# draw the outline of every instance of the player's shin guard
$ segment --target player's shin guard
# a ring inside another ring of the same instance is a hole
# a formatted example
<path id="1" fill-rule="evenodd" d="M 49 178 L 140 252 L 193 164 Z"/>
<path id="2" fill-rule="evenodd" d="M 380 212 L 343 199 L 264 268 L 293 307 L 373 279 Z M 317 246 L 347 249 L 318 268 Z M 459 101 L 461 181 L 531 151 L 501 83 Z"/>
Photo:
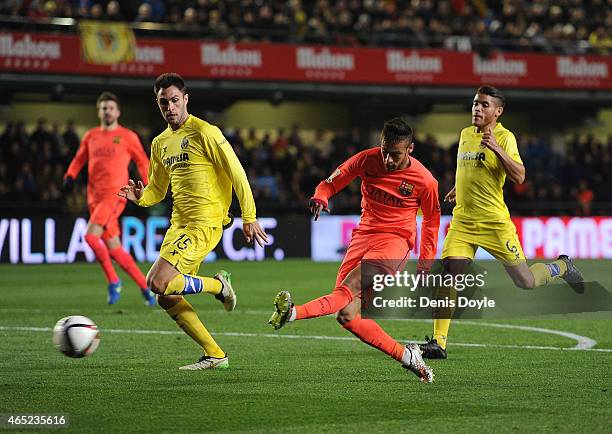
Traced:
<path id="1" fill-rule="evenodd" d="M 561 260 L 557 260 L 547 264 L 541 263 L 537 263 L 529 267 L 534 277 L 534 287 L 545 285 L 551 282 L 555 278 L 563 276 L 567 270 L 567 266 L 565 262 Z"/>
<path id="2" fill-rule="evenodd" d="M 128 273 L 129 276 L 131 277 L 141 290 L 146 290 L 147 286 L 146 283 L 146 279 L 142 272 L 138 267 L 132 256 L 126 251 L 121 247 L 117 247 L 109 251 L 110 255 L 121 268 Z"/>
<path id="3" fill-rule="evenodd" d="M 342 326 L 357 337 L 363 342 L 387 354 L 393 358 L 401 362 L 404 354 L 405 346 L 399 343 L 385 332 L 375 321 L 368 319 L 364 319 L 359 314 L 353 319 Z"/>
<path id="4" fill-rule="evenodd" d="M 217 358 L 224 358 L 225 354 L 212 337 L 198 317 L 191 304 L 181 297 L 181 300 L 175 305 L 166 310 L 166 311 L 183 331 L 187 334 L 197 343 L 202 347 L 204 355 Z"/>
<path id="5" fill-rule="evenodd" d="M 299 306 L 295 307 L 296 311 L 296 315 L 295 319 L 299 320 L 327 315 L 337 312 L 348 305 L 352 300 L 352 294 L 350 289 L 344 285 L 340 285 L 334 289 L 332 293 L 316 299 Z"/>
<path id="6" fill-rule="evenodd" d="M 170 280 L 163 295 L 184 295 L 197 294 L 203 292 L 210 293 L 216 295 L 220 293 L 222 289 L 222 283 L 217 279 L 184 274 L 178 274 Z"/>
<path id="7" fill-rule="evenodd" d="M 114 269 L 108 249 L 102 241 L 100 237 L 92 234 L 86 234 L 84 238 L 87 243 L 95 253 L 97 259 L 100 264 L 107 279 L 108 283 L 117 283 L 119 279 Z"/>

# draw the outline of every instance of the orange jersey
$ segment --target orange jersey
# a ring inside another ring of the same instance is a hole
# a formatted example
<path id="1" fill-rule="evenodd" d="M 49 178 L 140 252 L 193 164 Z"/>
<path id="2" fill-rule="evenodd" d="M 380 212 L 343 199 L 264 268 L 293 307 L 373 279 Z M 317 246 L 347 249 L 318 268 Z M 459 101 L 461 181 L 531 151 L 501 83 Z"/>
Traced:
<path id="1" fill-rule="evenodd" d="M 109 196 L 115 197 L 121 187 L 127 184 L 129 176 L 128 169 L 130 161 L 134 160 L 144 184 L 148 182 L 147 176 L 149 164 L 149 160 L 137 135 L 129 129 L 119 126 L 110 132 L 98 127 L 88 130 L 82 140 L 80 146 L 64 177 L 76 178 L 86 162 L 88 163 L 88 203 L 97 202 Z"/>
<path id="2" fill-rule="evenodd" d="M 440 216 L 440 208 L 438 196 L 438 183 L 431 173 L 417 160 L 411 156 L 408 168 L 390 172 L 386 170 L 382 157 L 381 150 L 377 147 L 360 152 L 343 163 L 332 175 L 317 186 L 314 197 L 327 204 L 329 199 L 357 177 L 361 177 L 362 213 L 358 230 L 366 232 L 386 232 L 399 234 L 409 242 L 410 246 L 414 246 L 416 234 L 416 217 L 420 207 L 424 216 L 421 234 L 420 259 L 433 259 L 436 253 Z"/>

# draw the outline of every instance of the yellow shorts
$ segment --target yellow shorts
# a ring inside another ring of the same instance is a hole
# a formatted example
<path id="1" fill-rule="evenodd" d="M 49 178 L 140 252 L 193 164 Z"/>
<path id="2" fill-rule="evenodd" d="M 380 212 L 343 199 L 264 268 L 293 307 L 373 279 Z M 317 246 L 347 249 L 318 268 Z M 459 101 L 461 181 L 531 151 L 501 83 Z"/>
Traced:
<path id="1" fill-rule="evenodd" d="M 481 247 L 505 265 L 515 265 L 526 260 L 514 225 L 511 220 L 496 222 L 476 222 L 460 221 L 453 218 L 443 246 L 442 259 L 449 257 L 465 257 L 473 260 L 477 249 Z"/>
<path id="2" fill-rule="evenodd" d="M 221 239 L 222 233 L 222 228 L 217 228 L 201 226 L 171 226 L 166 233 L 160 251 L 160 256 L 174 266 L 180 273 L 196 275 L 201 263 L 208 254 L 214 249 Z"/>

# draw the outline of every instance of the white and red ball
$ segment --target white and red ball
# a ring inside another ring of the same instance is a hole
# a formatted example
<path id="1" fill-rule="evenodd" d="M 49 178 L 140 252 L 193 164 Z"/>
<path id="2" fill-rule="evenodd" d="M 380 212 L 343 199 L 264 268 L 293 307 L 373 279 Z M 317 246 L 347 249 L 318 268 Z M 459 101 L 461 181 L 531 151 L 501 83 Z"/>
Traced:
<path id="1" fill-rule="evenodd" d="M 90 355 L 95 351 L 99 344 L 99 331 L 97 325 L 90 319 L 84 316 L 70 316 L 60 319 L 56 324 L 53 330 L 53 342 L 58 350 L 67 356 L 75 358 L 81 358 Z"/>

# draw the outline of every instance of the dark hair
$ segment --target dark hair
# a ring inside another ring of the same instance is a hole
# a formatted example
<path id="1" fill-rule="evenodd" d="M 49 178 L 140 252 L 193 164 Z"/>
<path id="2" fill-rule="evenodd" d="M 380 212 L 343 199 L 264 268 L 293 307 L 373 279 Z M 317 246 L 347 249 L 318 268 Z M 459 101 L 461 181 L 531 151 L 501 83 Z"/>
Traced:
<path id="1" fill-rule="evenodd" d="M 157 77 L 155 81 L 154 88 L 154 92 L 156 96 L 161 88 L 165 89 L 171 86 L 177 87 L 183 94 L 187 93 L 187 89 L 185 83 L 183 79 L 179 74 L 175 73 L 164 73 Z"/>
<path id="2" fill-rule="evenodd" d="M 500 90 L 492 86 L 486 85 L 479 87 L 477 91 L 477 94 L 481 94 L 490 96 L 499 100 L 500 104 L 497 104 L 504 108 L 506 104 L 506 100 L 505 97 Z"/>
<path id="3" fill-rule="evenodd" d="M 120 101 L 118 97 L 113 93 L 108 91 L 103 91 L 98 98 L 96 103 L 96 107 L 99 108 L 101 103 L 107 101 L 114 101 L 117 105 L 119 109 L 120 107 Z"/>
<path id="4" fill-rule="evenodd" d="M 404 140 L 412 141 L 413 135 L 413 130 L 404 120 L 398 117 L 392 119 L 385 122 L 382 130 L 381 137 L 381 141 L 388 145 L 393 145 L 400 142 Z"/>

